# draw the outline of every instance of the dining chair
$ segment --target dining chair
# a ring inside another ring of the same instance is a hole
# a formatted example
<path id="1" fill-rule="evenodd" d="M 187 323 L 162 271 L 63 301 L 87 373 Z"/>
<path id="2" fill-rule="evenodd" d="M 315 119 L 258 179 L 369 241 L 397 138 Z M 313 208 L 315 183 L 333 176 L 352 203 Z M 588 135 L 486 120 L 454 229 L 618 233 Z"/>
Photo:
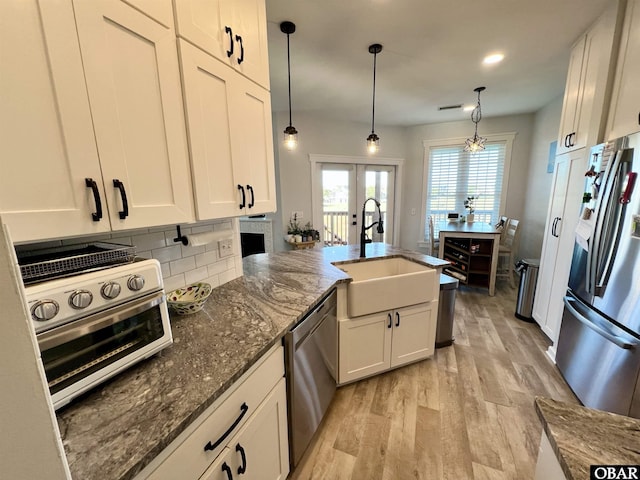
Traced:
<path id="1" fill-rule="evenodd" d="M 439 252 L 439 238 L 435 238 L 434 235 L 434 227 L 433 216 L 429 215 L 429 234 L 431 245 L 431 255 L 435 257 L 437 257 Z"/>
<path id="2" fill-rule="evenodd" d="M 515 255 L 519 239 L 520 230 L 519 227 L 519 220 L 513 219 L 509 219 L 503 229 L 503 234 L 501 238 L 501 243 L 499 247 L 498 262 L 498 270 L 495 277 L 506 277 L 508 280 L 511 287 L 515 289 L 515 285 L 513 273 L 515 260 Z"/>

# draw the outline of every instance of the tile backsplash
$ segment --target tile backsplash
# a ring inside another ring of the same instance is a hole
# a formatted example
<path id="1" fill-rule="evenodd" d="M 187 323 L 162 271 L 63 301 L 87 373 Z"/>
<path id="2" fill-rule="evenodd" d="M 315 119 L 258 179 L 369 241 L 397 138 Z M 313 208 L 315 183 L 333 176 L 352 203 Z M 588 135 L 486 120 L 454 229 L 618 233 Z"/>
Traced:
<path id="1" fill-rule="evenodd" d="M 145 258 L 155 258 L 160 262 L 166 292 L 199 281 L 209 282 L 214 288 L 242 275 L 242 262 L 238 219 L 225 219 L 200 222 L 181 226 L 181 234 L 188 236 L 195 234 L 213 232 L 228 232 L 233 244 L 233 252 L 231 256 L 219 257 L 218 240 L 201 246 L 183 245 L 173 239 L 177 237 L 176 226 L 167 226 L 118 232 L 88 237 L 71 238 L 38 244 L 18 245 L 15 250 L 26 250 L 87 242 L 102 241 L 135 246 L 137 256 Z"/>

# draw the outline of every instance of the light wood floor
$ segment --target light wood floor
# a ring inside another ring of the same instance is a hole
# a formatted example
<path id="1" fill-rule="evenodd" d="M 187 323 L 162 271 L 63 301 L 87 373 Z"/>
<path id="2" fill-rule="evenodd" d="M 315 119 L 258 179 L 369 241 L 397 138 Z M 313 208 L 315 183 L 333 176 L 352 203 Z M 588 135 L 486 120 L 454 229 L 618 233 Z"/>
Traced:
<path id="1" fill-rule="evenodd" d="M 534 408 L 534 396 L 539 395 L 572 402 L 578 402 L 554 365 L 545 354 L 549 341 L 536 325 L 520 321 L 514 317 L 516 292 L 505 282 L 499 282 L 495 297 L 489 297 L 485 290 L 462 287 L 457 292 L 454 332 L 455 344 L 437 350 L 433 358 L 339 388 L 320 429 L 301 462 L 289 478 L 298 480 L 315 479 L 331 480 L 338 479 L 370 480 L 441 479 L 469 480 L 504 479 L 533 479 L 542 428 Z"/>

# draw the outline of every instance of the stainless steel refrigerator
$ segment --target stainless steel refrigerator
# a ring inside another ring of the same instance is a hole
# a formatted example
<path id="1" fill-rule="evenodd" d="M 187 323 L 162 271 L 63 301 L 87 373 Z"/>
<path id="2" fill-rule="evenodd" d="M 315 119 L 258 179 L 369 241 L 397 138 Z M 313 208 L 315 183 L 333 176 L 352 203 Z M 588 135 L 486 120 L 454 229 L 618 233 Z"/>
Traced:
<path id="1" fill-rule="evenodd" d="M 585 198 L 577 231 L 570 276 L 557 348 L 556 363 L 571 388 L 585 406 L 640 418 L 640 179 L 636 179 L 640 166 L 640 133 L 593 147 L 590 153 L 590 167 L 585 173 Z"/>

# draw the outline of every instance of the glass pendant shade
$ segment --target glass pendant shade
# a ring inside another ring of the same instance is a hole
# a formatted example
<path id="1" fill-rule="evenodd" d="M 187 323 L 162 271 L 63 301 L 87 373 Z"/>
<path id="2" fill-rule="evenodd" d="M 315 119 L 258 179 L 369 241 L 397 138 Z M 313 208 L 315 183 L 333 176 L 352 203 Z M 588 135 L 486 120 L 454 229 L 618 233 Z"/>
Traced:
<path id="1" fill-rule="evenodd" d="M 297 135 L 297 131 L 295 127 L 291 126 L 286 127 L 284 131 L 284 144 L 287 149 L 291 151 L 296 149 L 298 144 Z"/>
<path id="2" fill-rule="evenodd" d="M 473 91 L 477 92 L 478 96 L 477 104 L 471 114 L 472 121 L 475 125 L 475 131 L 473 137 L 466 139 L 465 144 L 464 151 L 468 152 L 473 153 L 484 150 L 485 146 L 486 138 L 482 137 L 478 135 L 478 124 L 482 118 L 480 98 L 480 92 L 484 91 L 486 87 L 478 87 Z"/>
<path id="3" fill-rule="evenodd" d="M 367 150 L 370 154 L 374 154 L 378 152 L 379 148 L 379 138 L 375 133 L 371 133 L 367 138 Z"/>

